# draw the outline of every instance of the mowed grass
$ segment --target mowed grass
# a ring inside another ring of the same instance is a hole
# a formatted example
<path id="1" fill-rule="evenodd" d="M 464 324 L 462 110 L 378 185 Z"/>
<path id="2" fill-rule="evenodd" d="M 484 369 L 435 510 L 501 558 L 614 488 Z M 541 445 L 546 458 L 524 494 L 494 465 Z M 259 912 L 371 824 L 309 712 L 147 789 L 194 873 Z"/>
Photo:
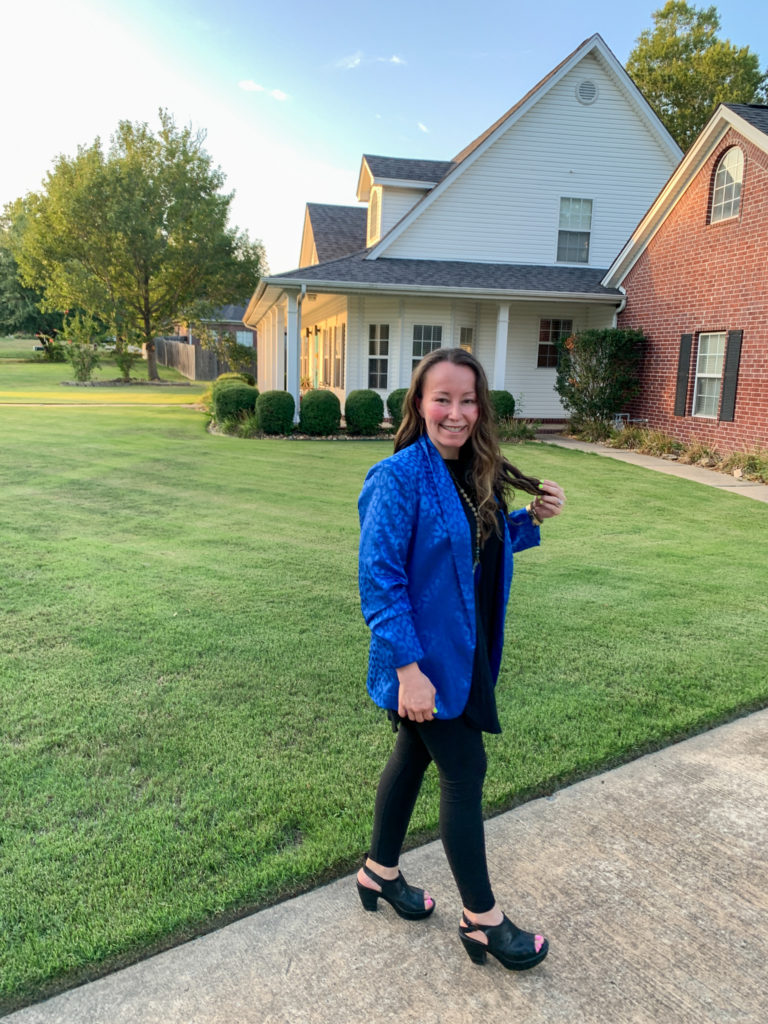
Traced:
<path id="1" fill-rule="evenodd" d="M 356 499 L 367 468 L 392 450 L 388 443 L 251 441 L 208 435 L 203 416 L 187 408 L 0 408 L 0 574 L 1 706 L 0 1008 L 17 1006 L 350 870 L 368 846 L 376 781 L 394 740 L 386 721 L 365 696 L 367 636 L 358 605 Z M 487 808 L 494 812 L 768 702 L 766 618 L 768 582 L 763 553 L 768 507 L 745 498 L 582 453 L 534 444 L 508 449 L 524 470 L 561 481 L 569 494 L 567 515 L 545 525 L 543 547 L 518 555 L 499 690 L 503 735 L 488 738 Z M 437 835 L 438 785 L 431 771 L 414 813 L 413 843 Z"/>
<path id="2" fill-rule="evenodd" d="M 160 379 L 180 386 L 135 385 L 130 387 L 120 386 L 74 386 L 64 383 L 74 381 L 74 373 L 70 362 L 56 363 L 34 361 L 36 339 L 0 338 L 0 405 L 14 404 L 151 405 L 182 405 L 196 402 L 209 385 L 202 382 L 190 382 L 174 368 L 158 367 Z M 123 376 L 113 360 L 106 354 L 102 359 L 102 365 L 93 372 L 93 381 L 113 380 Z M 147 375 L 146 362 L 138 360 L 131 371 L 132 377 L 144 381 Z"/>

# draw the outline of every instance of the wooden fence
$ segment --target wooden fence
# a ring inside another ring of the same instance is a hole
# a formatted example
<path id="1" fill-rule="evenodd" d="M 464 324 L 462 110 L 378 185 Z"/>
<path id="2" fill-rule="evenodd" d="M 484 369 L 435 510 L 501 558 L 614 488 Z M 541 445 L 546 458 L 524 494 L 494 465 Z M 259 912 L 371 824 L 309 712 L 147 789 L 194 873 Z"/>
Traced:
<path id="1" fill-rule="evenodd" d="M 208 381 L 215 380 L 219 374 L 231 371 L 227 361 L 219 359 L 214 351 L 203 348 L 199 345 L 191 344 L 168 338 L 156 338 L 155 345 L 158 363 L 176 369 L 190 380 Z M 251 373 L 256 376 L 256 361 L 255 352 Z"/>

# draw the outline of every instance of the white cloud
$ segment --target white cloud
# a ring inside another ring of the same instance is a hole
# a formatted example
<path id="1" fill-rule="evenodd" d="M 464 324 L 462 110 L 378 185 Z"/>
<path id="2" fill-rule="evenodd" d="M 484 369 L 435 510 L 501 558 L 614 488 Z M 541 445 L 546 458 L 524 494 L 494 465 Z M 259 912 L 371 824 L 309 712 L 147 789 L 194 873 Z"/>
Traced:
<path id="1" fill-rule="evenodd" d="M 420 131 L 424 133 L 429 133 L 429 129 L 422 123 L 418 121 L 417 126 Z"/>
<path id="2" fill-rule="evenodd" d="M 262 85 L 257 83 L 252 80 L 241 80 L 238 84 L 239 88 L 247 92 L 267 93 L 269 96 L 278 101 L 284 101 L 288 99 L 288 94 L 279 89 L 274 89 L 268 90 Z"/>
<path id="3" fill-rule="evenodd" d="M 364 64 L 381 63 L 385 63 L 397 65 L 405 65 L 406 61 L 401 57 L 397 55 L 393 55 L 390 57 L 366 57 L 362 51 L 359 50 L 355 53 L 345 57 L 336 62 L 336 67 L 345 70 L 352 70 Z"/>
<path id="4" fill-rule="evenodd" d="M 362 63 L 363 55 L 361 51 L 359 51 L 354 54 L 343 58 L 338 61 L 336 65 L 339 68 L 346 70 L 350 70 L 356 68 Z"/>

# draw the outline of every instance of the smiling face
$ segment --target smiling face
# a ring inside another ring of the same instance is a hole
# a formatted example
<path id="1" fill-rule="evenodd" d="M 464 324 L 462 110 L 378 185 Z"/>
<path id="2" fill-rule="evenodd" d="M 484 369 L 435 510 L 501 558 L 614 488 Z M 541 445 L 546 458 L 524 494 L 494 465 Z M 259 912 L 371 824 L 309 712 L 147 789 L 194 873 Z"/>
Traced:
<path id="1" fill-rule="evenodd" d="M 424 420 L 427 434 L 444 459 L 458 459 L 459 450 L 472 434 L 478 417 L 475 373 L 471 367 L 444 360 L 434 364 L 425 374 L 422 386 L 422 395 L 419 401 L 419 413 Z"/>

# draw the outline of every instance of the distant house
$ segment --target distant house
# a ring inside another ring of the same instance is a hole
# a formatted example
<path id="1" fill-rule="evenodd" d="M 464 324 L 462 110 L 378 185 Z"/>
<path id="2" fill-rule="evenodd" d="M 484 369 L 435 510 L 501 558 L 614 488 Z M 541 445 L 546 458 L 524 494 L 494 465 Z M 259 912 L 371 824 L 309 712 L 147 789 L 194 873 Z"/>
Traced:
<path id="1" fill-rule="evenodd" d="M 261 279 L 243 318 L 246 325 L 258 329 L 258 383 L 261 390 L 286 387 L 298 399 L 300 386 L 330 388 L 343 400 L 349 390 L 371 387 L 385 397 L 394 389 L 407 385 L 416 362 L 434 348 L 459 345 L 472 350 L 486 367 L 492 386 L 522 397 L 523 416 L 557 420 L 564 415 L 555 389 L 556 339 L 574 330 L 613 325 L 624 296 L 617 288 L 602 283 L 608 266 L 681 158 L 681 152 L 599 34 L 587 40 L 450 162 L 364 155 L 358 179 L 357 198 L 362 207 L 307 204 L 298 269 Z"/>
<path id="2" fill-rule="evenodd" d="M 619 326 L 643 329 L 649 342 L 642 372 L 642 392 L 631 411 L 683 442 L 697 440 L 725 454 L 757 444 L 768 445 L 768 292 L 766 285 L 768 246 L 768 106 L 730 104 L 719 107 L 603 279 L 604 287 L 626 291 L 626 307 L 619 317 Z"/>
<path id="3" fill-rule="evenodd" d="M 207 330 L 217 335 L 228 333 L 232 335 L 238 343 L 247 347 L 256 347 L 256 331 L 243 325 L 243 317 L 246 307 L 235 305 L 225 305 L 214 312 L 210 318 L 203 319 L 202 323 Z M 177 325 L 176 337 L 184 340 L 191 344 L 196 344 L 200 342 L 185 322 Z"/>

